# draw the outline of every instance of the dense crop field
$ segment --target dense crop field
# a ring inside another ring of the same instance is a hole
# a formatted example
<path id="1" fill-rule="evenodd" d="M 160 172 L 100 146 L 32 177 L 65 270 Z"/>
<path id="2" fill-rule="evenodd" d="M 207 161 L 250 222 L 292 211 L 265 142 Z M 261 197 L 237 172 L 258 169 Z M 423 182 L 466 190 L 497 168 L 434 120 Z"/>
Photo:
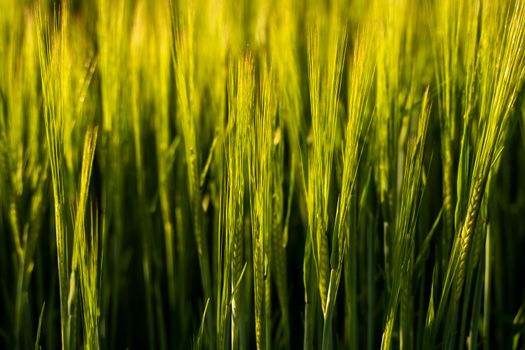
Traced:
<path id="1" fill-rule="evenodd" d="M 525 349 L 525 0 L 0 0 L 0 349 L 378 349 Z"/>

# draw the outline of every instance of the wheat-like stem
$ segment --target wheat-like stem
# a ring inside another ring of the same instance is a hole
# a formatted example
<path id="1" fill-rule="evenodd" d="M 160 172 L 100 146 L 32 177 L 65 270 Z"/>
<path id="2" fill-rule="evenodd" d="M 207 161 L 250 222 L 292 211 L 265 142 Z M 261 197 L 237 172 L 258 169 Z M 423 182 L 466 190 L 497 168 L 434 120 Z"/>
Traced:
<path id="1" fill-rule="evenodd" d="M 461 297 L 462 290 L 465 277 L 465 271 L 469 254 L 472 237 L 475 231 L 478 216 L 482 198 L 483 186 L 485 182 L 482 178 L 478 178 L 474 182 L 471 198 L 469 204 L 465 222 L 462 227 L 460 237 L 461 241 L 457 274 L 455 293 L 455 298 L 458 299 Z"/>

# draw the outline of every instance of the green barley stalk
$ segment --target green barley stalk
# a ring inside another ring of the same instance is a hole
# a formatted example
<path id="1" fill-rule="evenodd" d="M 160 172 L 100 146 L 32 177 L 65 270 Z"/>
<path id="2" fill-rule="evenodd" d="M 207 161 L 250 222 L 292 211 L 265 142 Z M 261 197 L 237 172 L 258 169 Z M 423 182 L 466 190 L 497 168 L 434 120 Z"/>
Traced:
<path id="1" fill-rule="evenodd" d="M 88 129 L 86 133 L 83 153 L 77 204 L 75 216 L 74 229 L 74 239 L 72 259 L 72 270 L 79 270 L 80 287 L 82 303 L 82 309 L 84 332 L 84 349 L 99 349 L 98 294 L 98 237 L 97 230 L 98 223 L 91 217 L 92 232 L 89 239 L 86 234 L 85 221 L 88 197 L 93 161 L 97 139 L 98 127 L 93 129 Z"/>
<path id="2" fill-rule="evenodd" d="M 452 254 L 445 277 L 443 290 L 436 318 L 439 325 L 448 307 L 447 323 L 444 328 L 447 335 L 453 331 L 456 310 L 454 301 L 447 302 L 449 290 L 453 289 L 455 303 L 462 298 L 465 279 L 470 279 L 476 258 L 472 254 L 479 254 L 480 248 L 473 252 L 471 248 L 474 234 L 479 234 L 477 227 L 481 204 L 485 198 L 490 198 L 489 179 L 501 154 L 512 119 L 511 111 L 518 92 L 521 88 L 524 76 L 525 60 L 522 53 L 525 46 L 523 30 L 524 22 L 524 1 L 518 1 L 511 4 L 481 3 L 480 11 L 481 15 L 477 62 L 477 70 L 472 83 L 467 81 L 467 100 L 473 102 L 468 93 L 479 96 L 475 106 L 467 106 L 462 143 L 458 181 L 458 196 L 456 214 L 456 222 L 458 229 L 454 240 Z M 471 119 L 470 114 L 475 107 L 479 112 L 478 118 Z M 470 155 L 469 142 L 474 142 L 474 149 Z M 471 296 L 468 292 L 464 302 L 471 300 Z M 501 15 L 488 15 L 488 13 Z"/>
<path id="3" fill-rule="evenodd" d="M 423 96 L 416 134 L 410 139 L 407 152 L 401 189 L 401 205 L 393 239 L 392 273 L 393 278 L 392 293 L 389 298 L 387 312 L 387 317 L 382 338 L 381 347 L 386 350 L 392 348 L 392 335 L 398 312 L 400 316 L 400 348 L 406 347 L 410 348 L 412 343 L 409 333 L 412 326 L 409 319 L 405 317 L 403 309 L 407 304 L 404 294 L 406 289 L 410 290 L 413 272 L 416 226 L 424 185 L 423 179 L 424 175 L 423 159 L 430 111 L 428 88 Z"/>
<path id="4" fill-rule="evenodd" d="M 195 56 L 193 35 L 194 31 L 193 17 L 190 13 L 186 19 L 187 23 L 182 24 L 176 29 L 175 40 L 175 45 L 173 53 L 174 71 L 177 95 L 177 107 L 178 118 L 183 135 L 185 155 L 187 167 L 189 196 L 191 205 L 192 220 L 200 266 L 202 283 L 206 298 L 211 297 L 212 291 L 207 238 L 204 231 L 201 206 L 202 196 L 200 185 L 200 171 L 201 157 L 197 141 L 199 134 L 197 119 L 200 112 L 198 108 L 199 95 L 195 83 L 195 66 L 193 60 Z"/>
<path id="5" fill-rule="evenodd" d="M 356 227 L 349 227 L 350 205 L 355 199 L 355 194 L 354 190 L 360 158 L 363 150 L 363 142 L 371 122 L 371 115 L 368 103 L 371 96 L 375 64 L 370 43 L 373 42 L 375 33 L 367 26 L 359 34 L 355 41 L 353 57 L 348 78 L 348 118 L 344 137 L 343 156 L 343 168 L 340 192 L 338 196 L 333 236 L 330 269 L 333 276 L 330 280 L 327 310 L 323 333 L 323 348 L 328 348 L 331 341 L 331 326 L 334 308 L 345 256 L 350 251 L 346 248 L 351 244 L 357 244 L 357 242 L 351 242 L 349 236 L 349 230 L 356 230 Z M 355 329 L 351 332 L 353 337 L 357 337 Z M 356 310 L 355 305 L 351 305 L 351 310 Z"/>
<path id="6" fill-rule="evenodd" d="M 469 254 L 472 235 L 475 229 L 480 206 L 487 180 L 494 164 L 497 160 L 503 147 L 511 117 L 511 109 L 525 77 L 525 58 L 523 54 L 525 47 L 525 1 L 517 1 L 508 8 L 497 8 L 493 9 L 491 4 L 485 4 L 486 8 L 484 13 L 492 11 L 509 11 L 510 20 L 508 24 L 499 23 L 486 13 L 482 20 L 482 31 L 480 47 L 482 62 L 481 66 L 480 103 L 480 118 L 479 122 L 482 128 L 474 160 L 470 190 L 470 200 L 460 234 L 461 244 L 455 290 L 456 300 L 461 296 L 467 260 Z M 489 38 L 495 37 L 503 28 L 503 39 L 495 45 Z"/>
<path id="7" fill-rule="evenodd" d="M 65 62 L 67 44 L 66 40 L 67 26 L 67 9 L 63 9 L 59 24 L 53 24 L 51 28 L 46 25 L 49 20 L 39 7 L 37 15 L 39 55 L 43 93 L 46 137 L 51 170 L 53 190 L 58 272 L 59 280 L 61 340 L 63 349 L 70 349 L 70 322 L 68 313 L 69 277 L 69 256 L 67 236 L 66 231 L 67 227 L 65 213 L 64 172 L 63 129 L 63 121 L 66 112 L 64 98 L 62 94 L 67 88 L 68 73 Z"/>
<path id="8" fill-rule="evenodd" d="M 328 219 L 328 204 L 333 157 L 335 146 L 336 130 L 338 122 L 338 100 L 341 84 L 342 73 L 346 47 L 346 32 L 340 25 L 335 14 L 328 28 L 323 28 L 322 32 L 319 26 L 311 28 L 308 38 L 308 70 L 310 99 L 312 122 L 312 147 L 308 160 L 308 171 L 306 193 L 306 202 L 309 214 L 308 225 L 308 240 L 312 249 L 317 277 L 323 315 L 326 316 L 326 311 L 330 270 L 329 272 Z M 326 57 L 322 54 L 326 52 Z"/>
<path id="9" fill-rule="evenodd" d="M 414 2 L 410 0 L 396 1 L 387 0 L 374 2 L 371 9 L 373 19 L 377 22 L 379 32 L 376 49 L 376 80 L 374 138 L 372 154 L 374 158 L 375 178 L 377 182 L 383 220 L 384 254 L 387 287 L 390 288 L 393 282 L 392 278 L 393 234 L 399 209 L 399 195 L 403 171 L 404 158 L 403 149 L 403 135 L 406 129 L 406 119 L 403 114 L 403 101 L 409 99 L 406 85 L 410 85 L 410 81 L 405 75 L 408 70 L 412 53 L 409 50 L 413 34 L 410 28 L 410 14 L 414 9 Z"/>
<path id="10" fill-rule="evenodd" d="M 273 155 L 273 151 L 275 134 L 274 123 L 277 107 L 273 93 L 274 86 L 272 74 L 264 63 L 264 56 L 260 76 L 260 89 L 254 123 L 251 121 L 251 142 L 252 146 L 250 161 L 250 176 L 252 240 L 253 250 L 254 282 L 254 291 L 256 342 L 258 349 L 271 348 L 270 330 L 271 314 L 270 286 L 271 274 L 268 265 L 268 260 L 272 258 L 271 241 L 274 228 L 273 224 L 274 212 L 272 208 L 274 202 L 272 188 L 275 178 L 273 172 L 275 161 Z M 243 118 L 251 118 L 249 114 Z"/>
<path id="11" fill-rule="evenodd" d="M 3 81 L 1 85 L 5 87 L 5 95 L 1 97 L 0 126 L 0 178 L 0 196 L 4 206 L 9 209 L 8 219 L 12 233 L 16 254 L 15 270 L 16 280 L 12 288 L 14 301 L 13 334 L 13 344 L 15 348 L 27 345 L 29 339 L 23 336 L 22 320 L 32 314 L 28 306 L 29 285 L 32 275 L 36 249 L 38 245 L 43 216 L 46 209 L 44 198 L 48 180 L 47 155 L 45 148 L 40 146 L 45 143 L 40 132 L 42 126 L 37 105 L 38 97 L 37 83 L 39 79 L 35 16 L 31 14 L 25 21 L 21 11 L 22 4 L 14 4 L 17 15 L 6 18 L 10 23 L 10 31 L 5 44 L 7 49 L 3 55 L 5 60 L 2 64 Z M 16 38 L 22 38 L 20 43 Z"/>
<path id="12" fill-rule="evenodd" d="M 453 155 L 457 139 L 458 130 L 457 121 L 458 105 L 457 107 L 460 73 L 459 68 L 461 39 L 460 34 L 463 30 L 464 25 L 463 21 L 464 7 L 463 2 L 445 1 L 437 5 L 435 29 L 437 39 L 434 44 L 435 59 L 439 108 L 442 162 L 443 172 L 443 200 L 445 233 L 447 238 L 442 242 L 451 241 L 454 230 L 454 194 L 455 190 L 453 181 L 455 160 Z"/>
<path id="13" fill-rule="evenodd" d="M 304 167 L 306 155 L 303 151 L 305 143 L 305 123 L 303 119 L 303 97 L 301 91 L 302 78 L 299 69 L 299 59 L 295 49 L 298 34 L 295 26 L 297 19 L 292 13 L 295 4 L 291 1 L 283 1 L 277 14 L 270 18 L 270 64 L 274 74 L 276 94 L 275 98 L 279 98 L 278 107 L 279 119 L 275 128 L 274 140 L 276 157 L 273 173 L 274 179 L 273 187 L 274 195 L 273 210 L 274 216 L 270 265 L 272 265 L 272 277 L 275 282 L 281 315 L 281 321 L 280 326 L 283 331 L 282 348 L 290 348 L 290 326 L 288 286 L 289 282 L 287 278 L 286 249 L 289 234 L 294 233 L 290 228 L 289 222 L 290 220 L 292 200 L 296 192 L 296 175 L 305 173 Z M 286 206 L 286 217 L 283 218 L 284 193 L 282 189 L 287 167 L 284 163 L 284 150 L 287 145 L 290 150 L 291 156 L 289 168 L 290 176 L 288 186 L 288 196 Z M 302 195 L 304 191 L 298 190 L 298 196 Z M 304 181 L 298 186 L 305 187 Z M 305 198 L 301 198 L 302 203 Z"/>
<path id="14" fill-rule="evenodd" d="M 250 154 L 250 123 L 254 113 L 254 65 L 252 56 L 248 55 L 238 58 L 229 74 L 228 89 L 228 123 L 226 127 L 225 152 L 224 156 L 226 173 L 225 179 L 225 228 L 226 232 L 227 256 L 230 266 L 224 266 L 228 270 L 231 298 L 231 348 L 235 349 L 244 344 L 245 328 L 240 321 L 248 322 L 243 316 L 246 312 L 248 306 L 239 289 L 245 264 L 247 254 L 245 250 L 244 237 L 245 189 L 251 178 L 245 179 L 245 165 Z M 262 300 L 261 287 L 260 283 L 255 283 L 254 288 L 256 295 L 256 312 L 259 316 L 256 320 L 261 318 L 260 307 Z M 261 266 L 256 257 L 260 251 L 260 247 L 253 248 L 254 259 L 254 270 Z M 259 333 L 256 345 L 261 346 L 261 323 L 255 324 Z M 254 278 L 260 277 L 256 271 Z M 259 244 L 254 238 L 254 245 Z"/>

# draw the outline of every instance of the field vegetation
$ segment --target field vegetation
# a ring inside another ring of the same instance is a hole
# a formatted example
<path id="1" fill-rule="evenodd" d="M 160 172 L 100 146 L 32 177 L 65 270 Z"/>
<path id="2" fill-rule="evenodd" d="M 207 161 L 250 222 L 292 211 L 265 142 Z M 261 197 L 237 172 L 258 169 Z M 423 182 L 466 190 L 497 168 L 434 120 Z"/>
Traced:
<path id="1" fill-rule="evenodd" d="M 525 66 L 525 0 L 0 0 L 0 349 L 324 349 L 525 349 Z"/>

